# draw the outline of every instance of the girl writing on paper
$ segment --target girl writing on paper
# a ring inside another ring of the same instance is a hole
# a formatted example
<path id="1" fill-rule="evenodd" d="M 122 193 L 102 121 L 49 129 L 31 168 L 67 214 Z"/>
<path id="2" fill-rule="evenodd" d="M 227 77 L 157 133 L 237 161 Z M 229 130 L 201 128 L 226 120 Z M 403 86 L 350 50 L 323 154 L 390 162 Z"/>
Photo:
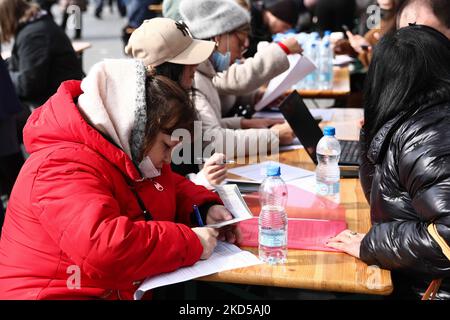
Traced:
<path id="1" fill-rule="evenodd" d="M 178 127 L 191 131 L 196 114 L 189 96 L 174 82 L 162 76 L 147 76 L 145 68 L 141 61 L 131 60 L 106 60 L 95 65 L 84 81 L 66 81 L 60 87 L 57 93 L 31 115 L 24 129 L 24 143 L 30 156 L 22 168 L 10 198 L 0 245 L 0 299 L 98 299 L 131 299 L 140 282 L 147 277 L 174 270 L 210 256 L 216 244 L 216 237 L 236 242 L 237 230 L 233 225 L 225 230 L 196 227 L 193 205 L 199 206 L 203 220 L 208 224 L 231 219 L 231 215 L 222 205 L 217 195 L 172 172 L 170 168 L 171 151 L 178 142 L 171 139 L 172 132 Z"/>

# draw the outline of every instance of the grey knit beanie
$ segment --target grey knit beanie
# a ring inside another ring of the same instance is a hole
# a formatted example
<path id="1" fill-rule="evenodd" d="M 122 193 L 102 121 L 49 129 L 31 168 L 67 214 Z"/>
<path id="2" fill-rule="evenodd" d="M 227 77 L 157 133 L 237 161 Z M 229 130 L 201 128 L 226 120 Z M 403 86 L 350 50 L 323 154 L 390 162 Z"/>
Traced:
<path id="1" fill-rule="evenodd" d="M 250 24 L 250 14 L 233 0 L 182 0 L 179 9 L 181 15 L 183 19 L 188 26 L 193 36 L 198 39 L 209 39 L 213 37 L 233 31 L 246 24 Z"/>

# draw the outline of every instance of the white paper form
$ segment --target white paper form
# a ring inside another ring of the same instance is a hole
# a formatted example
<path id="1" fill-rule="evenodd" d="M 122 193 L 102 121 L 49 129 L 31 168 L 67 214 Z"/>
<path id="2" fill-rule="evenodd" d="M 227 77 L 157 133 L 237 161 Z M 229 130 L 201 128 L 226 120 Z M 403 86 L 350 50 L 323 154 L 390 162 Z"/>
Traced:
<path id="1" fill-rule="evenodd" d="M 186 281 L 215 273 L 233 269 L 246 267 L 256 265 L 262 263 L 257 257 L 248 251 L 244 251 L 232 244 L 220 241 L 218 243 L 212 255 L 207 260 L 201 260 L 189 267 L 184 267 L 172 272 L 148 278 L 142 283 L 134 294 L 134 300 L 140 300 L 146 291 L 159 287 L 172 284 Z"/>
<path id="2" fill-rule="evenodd" d="M 229 185 L 216 186 L 216 190 L 224 204 L 225 208 L 229 210 L 233 216 L 233 219 L 228 220 L 213 224 L 206 225 L 206 227 L 216 228 L 220 228 L 227 225 L 239 222 L 245 220 L 253 218 L 253 216 L 242 196 L 237 185 L 235 184 L 227 184 Z"/>
<path id="3" fill-rule="evenodd" d="M 311 176 L 309 176 L 299 179 L 292 180 L 286 183 L 288 184 L 309 192 L 314 193 L 316 192 L 316 176 L 314 172 Z"/>
<path id="4" fill-rule="evenodd" d="M 245 178 L 260 182 L 266 177 L 266 169 L 269 164 L 275 164 L 280 166 L 281 173 L 281 177 L 284 181 L 288 181 L 301 178 L 315 174 L 314 172 L 306 170 L 296 167 L 272 161 L 267 161 L 259 163 L 243 166 L 235 168 L 229 169 L 228 172 L 241 176 Z"/>
<path id="5" fill-rule="evenodd" d="M 348 55 L 336 55 L 333 59 L 333 65 L 336 66 L 340 66 L 348 64 L 354 62 L 355 60 L 354 58 Z"/>
<path id="6" fill-rule="evenodd" d="M 300 54 L 294 54 L 292 55 L 288 55 L 290 65 L 289 69 L 271 80 L 268 85 L 264 94 L 262 98 L 255 106 L 255 110 L 259 111 L 260 110 L 265 107 L 271 102 L 290 89 L 297 83 L 307 75 L 313 71 L 317 68 L 311 60 L 305 56 L 301 56 Z"/>

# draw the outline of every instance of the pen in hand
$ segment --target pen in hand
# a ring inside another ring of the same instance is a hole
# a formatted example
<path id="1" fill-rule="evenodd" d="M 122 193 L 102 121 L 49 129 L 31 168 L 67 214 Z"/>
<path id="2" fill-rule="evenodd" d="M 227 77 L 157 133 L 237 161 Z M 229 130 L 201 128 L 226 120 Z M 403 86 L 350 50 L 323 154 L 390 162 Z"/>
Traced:
<path id="1" fill-rule="evenodd" d="M 197 205 L 193 205 L 194 213 L 195 213 L 198 224 L 200 227 L 204 227 L 204 224 L 202 219 L 198 208 Z"/>

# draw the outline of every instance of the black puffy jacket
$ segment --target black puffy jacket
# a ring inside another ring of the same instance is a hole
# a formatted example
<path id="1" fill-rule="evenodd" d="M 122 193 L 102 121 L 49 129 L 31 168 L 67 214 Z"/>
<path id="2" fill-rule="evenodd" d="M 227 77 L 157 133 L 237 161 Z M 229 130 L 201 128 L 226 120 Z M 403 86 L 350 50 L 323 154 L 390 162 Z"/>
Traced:
<path id="1" fill-rule="evenodd" d="M 68 80 L 81 80 L 84 76 L 80 60 L 77 57 L 70 40 L 61 28 L 60 28 L 47 14 L 20 27 L 16 35 L 11 57 L 9 61 L 10 74 L 19 98 L 35 106 L 39 106 L 55 93 L 62 82 Z"/>
<path id="2" fill-rule="evenodd" d="M 382 127 L 368 145 L 362 129 L 361 134 L 361 142 L 362 158 L 360 172 L 361 183 L 371 208 L 372 227 L 362 241 L 360 252 L 361 259 L 369 265 L 377 265 L 386 269 L 403 271 L 414 274 L 420 279 L 445 278 L 450 276 L 450 256 L 446 256 L 443 250 L 427 229 L 430 224 L 434 224 L 438 233 L 448 247 L 450 243 L 450 102 L 422 106 L 413 113 L 402 112 Z"/>

